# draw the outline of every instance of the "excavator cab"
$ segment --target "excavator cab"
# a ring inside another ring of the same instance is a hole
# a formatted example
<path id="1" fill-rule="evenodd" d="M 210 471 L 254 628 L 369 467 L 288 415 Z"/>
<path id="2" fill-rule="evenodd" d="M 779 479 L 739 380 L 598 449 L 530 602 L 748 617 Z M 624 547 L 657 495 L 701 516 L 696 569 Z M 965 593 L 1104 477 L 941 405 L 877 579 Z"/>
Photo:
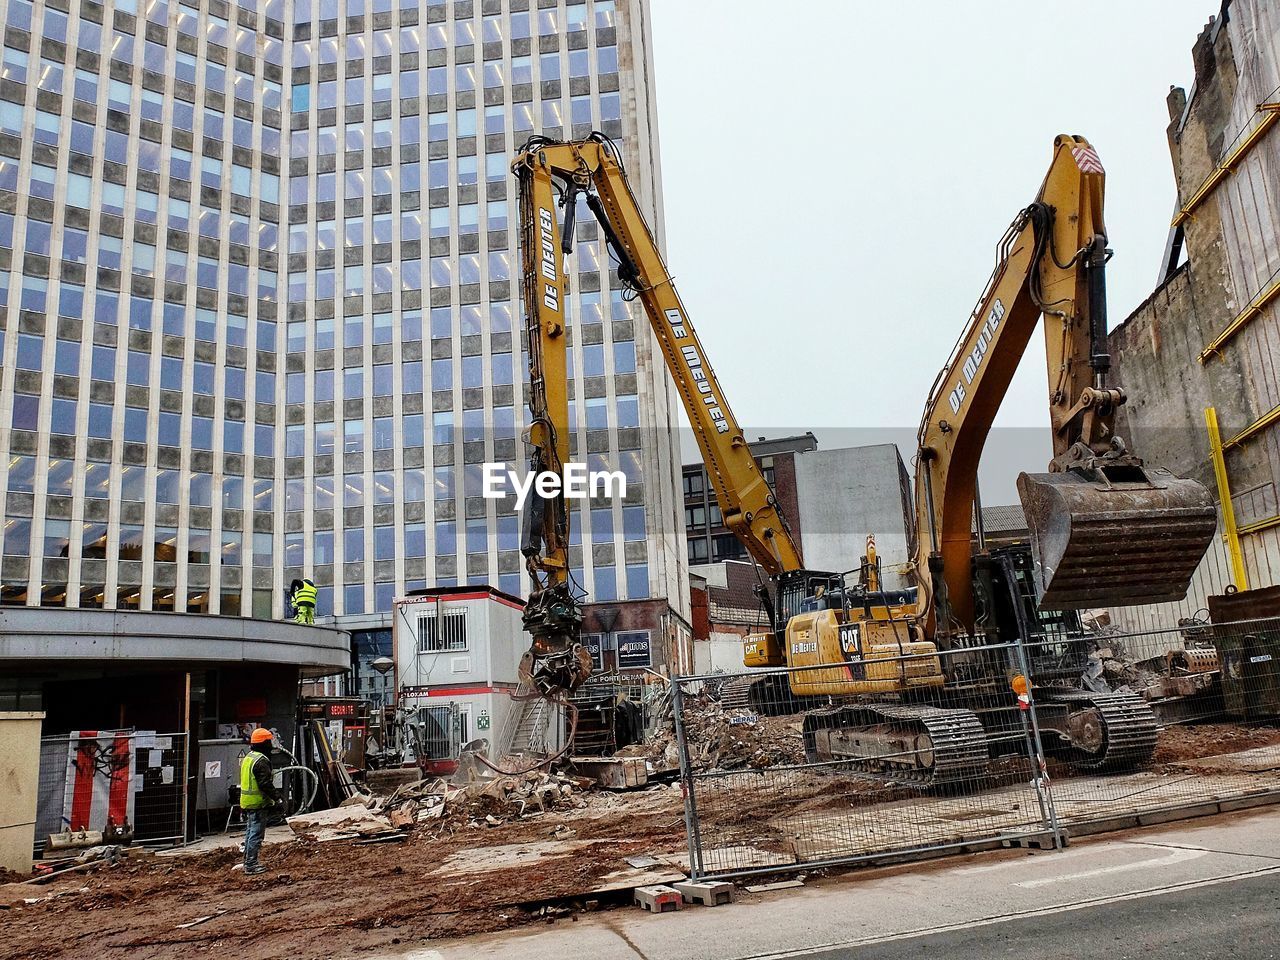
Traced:
<path id="1" fill-rule="evenodd" d="M 1148 470 L 1132 457 L 1111 464 L 1103 460 L 1049 474 L 1021 473 L 1016 482 L 1029 528 L 1041 610 L 1063 610 L 1102 606 L 1124 606 L 1181 600 L 1186 594 L 1192 576 L 1216 531 L 1216 508 L 1208 489 L 1194 480 L 1180 478 L 1163 469 Z"/>

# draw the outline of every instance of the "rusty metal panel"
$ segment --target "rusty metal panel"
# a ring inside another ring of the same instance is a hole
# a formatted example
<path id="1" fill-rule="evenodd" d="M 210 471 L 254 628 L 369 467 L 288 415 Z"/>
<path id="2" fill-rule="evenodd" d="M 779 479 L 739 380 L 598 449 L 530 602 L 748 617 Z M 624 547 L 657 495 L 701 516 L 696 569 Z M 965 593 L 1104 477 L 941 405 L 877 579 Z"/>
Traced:
<path id="1" fill-rule="evenodd" d="M 1215 531 L 1216 509 L 1208 489 L 1196 481 L 1178 478 L 1165 471 L 1151 471 L 1134 482 L 1088 479 L 1072 472 L 1052 474 L 1020 474 L 1017 483 L 1031 537 L 1042 609 L 1061 610 L 1100 606 L 1124 606 L 1182 599 Z"/>

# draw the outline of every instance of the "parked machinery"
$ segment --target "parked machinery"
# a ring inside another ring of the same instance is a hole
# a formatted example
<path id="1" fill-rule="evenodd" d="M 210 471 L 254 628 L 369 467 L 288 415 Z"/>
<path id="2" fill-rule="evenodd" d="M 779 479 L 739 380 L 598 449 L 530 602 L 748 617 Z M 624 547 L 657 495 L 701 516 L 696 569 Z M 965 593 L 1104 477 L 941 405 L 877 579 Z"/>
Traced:
<path id="1" fill-rule="evenodd" d="M 841 663 L 841 668 L 792 672 L 790 686 L 796 695 L 844 698 L 871 694 L 891 700 L 837 706 L 806 716 L 806 742 L 811 758 L 846 760 L 931 784 L 964 778 L 983 768 L 1001 733 L 1018 725 L 1013 685 L 1031 686 L 1047 748 L 1063 752 L 1086 769 L 1113 769 L 1146 763 L 1154 751 L 1158 726 L 1149 706 L 1135 694 L 1093 693 L 1078 685 L 1086 655 L 1075 609 L 1180 600 L 1216 529 L 1216 510 L 1204 486 L 1145 465 L 1114 432 L 1114 413 L 1127 397 L 1107 380 L 1105 266 L 1110 255 L 1102 216 L 1104 172 L 1095 150 L 1082 137 L 1058 136 L 1048 174 L 1035 201 L 1019 213 L 1000 243 L 998 265 L 963 334 L 931 390 L 918 435 L 915 488 L 918 542 L 913 563 L 919 591 L 911 604 L 896 604 L 867 591 L 836 589 L 787 624 L 784 660 L 789 667 Z M 1012 376 L 1043 315 L 1054 456 L 1048 474 L 1020 474 L 1017 483 L 1030 531 L 1031 547 L 973 550 L 971 530 L 980 453 Z M 997 644 L 1017 638 L 1037 641 L 1026 648 L 1030 677 L 1012 683 L 1026 667 Z"/>
<path id="2" fill-rule="evenodd" d="M 766 595 L 775 629 L 748 639 L 744 649 L 748 666 L 803 668 L 765 677 L 752 700 L 791 707 L 836 704 L 807 714 L 804 736 L 812 759 L 837 759 L 933 785 L 965 777 L 984 767 L 1002 732 L 1018 722 L 1012 681 L 1022 668 L 1000 644 L 1018 638 L 1048 638 L 1031 648 L 1030 677 L 1017 682 L 1034 689 L 1042 729 L 1053 746 L 1092 770 L 1143 764 L 1154 751 L 1157 726 L 1149 707 L 1135 696 L 1084 691 L 1078 683 L 1085 657 L 1075 608 L 1180 599 L 1216 528 L 1214 501 L 1202 485 L 1144 465 L 1114 432 L 1114 413 L 1127 397 L 1107 382 L 1105 265 L 1110 255 L 1102 216 L 1104 172 L 1095 150 L 1082 137 L 1060 136 L 1038 197 L 1016 217 L 1000 244 L 998 265 L 966 329 L 932 388 L 919 432 L 915 486 L 914 589 L 889 593 L 866 575 L 854 586 L 828 573 L 808 570 L 719 386 L 608 140 L 597 134 L 583 141 L 530 140 L 513 165 L 520 181 L 523 284 L 530 348 L 533 469 L 561 472 L 568 453 L 563 254 L 571 248 L 578 196 L 596 216 L 621 278 L 642 303 L 693 426 L 722 514 L 774 585 Z M 1048 474 L 1022 474 L 1017 481 L 1031 533 L 1031 547 L 972 550 L 971 531 L 979 457 L 1010 379 L 1043 315 L 1054 453 Z M 524 620 L 533 640 L 524 671 L 546 694 L 575 687 L 589 675 L 591 661 L 577 641 L 581 618 L 568 578 L 568 517 L 562 497 L 537 498 L 525 515 L 523 548 L 535 586 Z"/>

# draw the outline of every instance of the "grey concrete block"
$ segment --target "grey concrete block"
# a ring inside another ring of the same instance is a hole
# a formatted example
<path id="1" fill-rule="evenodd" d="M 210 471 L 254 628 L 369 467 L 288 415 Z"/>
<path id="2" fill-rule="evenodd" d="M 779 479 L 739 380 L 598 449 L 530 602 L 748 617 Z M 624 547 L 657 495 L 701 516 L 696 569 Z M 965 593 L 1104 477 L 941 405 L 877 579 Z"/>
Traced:
<path id="1" fill-rule="evenodd" d="M 1275 804 L 1280 802 L 1280 793 L 1272 792 L 1222 800 L 1218 803 L 1218 809 L 1223 813 Z"/>
<path id="2" fill-rule="evenodd" d="M 1217 802 L 1210 802 L 1198 804 L 1181 806 L 1170 809 L 1149 812 L 1140 814 L 1137 819 L 1141 825 L 1151 825 L 1171 822 L 1203 816 L 1210 816 L 1219 812 L 1219 806 Z"/>
<path id="3" fill-rule="evenodd" d="M 1140 826 L 1137 814 L 1104 818 L 1083 823 L 1072 823 L 1071 830 L 1072 834 L 1078 837 L 1129 829 Z"/>
<path id="4" fill-rule="evenodd" d="M 673 884 L 674 888 L 681 894 L 685 902 L 700 904 L 706 906 L 717 906 L 730 903 L 734 900 L 735 889 L 732 883 L 713 881 L 686 881 Z"/>

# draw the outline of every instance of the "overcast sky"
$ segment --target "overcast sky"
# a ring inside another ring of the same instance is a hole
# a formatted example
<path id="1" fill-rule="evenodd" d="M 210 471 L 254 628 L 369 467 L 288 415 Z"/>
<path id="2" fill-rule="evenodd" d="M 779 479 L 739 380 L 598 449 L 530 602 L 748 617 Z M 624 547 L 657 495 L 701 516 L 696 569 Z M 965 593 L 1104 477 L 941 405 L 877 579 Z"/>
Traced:
<path id="1" fill-rule="evenodd" d="M 693 322 L 748 438 L 814 429 L 825 448 L 893 438 L 906 458 L 930 387 L 994 266 L 995 245 L 1016 212 L 1032 200 L 1048 167 L 1055 134 L 1078 133 L 1093 142 L 1107 170 L 1106 223 L 1115 256 L 1108 269 L 1111 324 L 1117 326 L 1153 289 L 1176 198 L 1165 134 L 1169 85 L 1189 87 L 1193 74 L 1190 49 L 1217 0 L 1082 0 L 1058 4 L 924 0 L 913 3 L 651 0 L 668 262 Z M 1037 336 L 1006 399 L 982 471 L 986 503 L 1013 502 L 1016 469 L 1043 470 L 1049 455 L 1043 346 Z"/>

